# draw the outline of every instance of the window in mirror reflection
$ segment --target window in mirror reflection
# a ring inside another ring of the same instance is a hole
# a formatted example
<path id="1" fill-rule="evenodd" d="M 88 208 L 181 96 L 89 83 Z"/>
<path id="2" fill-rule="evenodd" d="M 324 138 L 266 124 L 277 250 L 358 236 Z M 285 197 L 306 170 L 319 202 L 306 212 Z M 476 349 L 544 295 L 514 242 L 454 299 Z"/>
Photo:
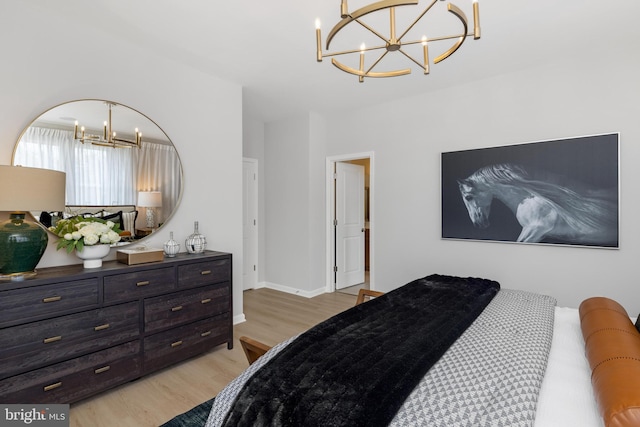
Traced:
<path id="1" fill-rule="evenodd" d="M 97 205 L 106 206 L 137 205 L 138 191 L 162 191 L 162 211 L 173 212 L 181 190 L 181 167 L 179 158 L 173 146 L 165 144 L 146 141 L 142 141 L 140 148 L 113 148 L 78 142 L 71 131 L 34 126 L 30 126 L 23 135 L 14 154 L 14 164 L 63 171 L 67 174 L 66 205 L 88 206 Z M 160 215 L 157 220 L 162 220 Z"/>

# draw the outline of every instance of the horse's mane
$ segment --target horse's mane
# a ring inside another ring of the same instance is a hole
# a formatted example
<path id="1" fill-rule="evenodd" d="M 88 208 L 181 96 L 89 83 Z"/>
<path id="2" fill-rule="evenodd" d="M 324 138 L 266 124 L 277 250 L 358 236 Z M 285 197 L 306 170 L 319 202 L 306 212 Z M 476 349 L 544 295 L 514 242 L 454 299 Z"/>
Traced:
<path id="1" fill-rule="evenodd" d="M 494 164 L 479 169 L 467 178 L 468 180 L 484 182 L 485 184 L 498 183 L 523 189 L 544 199 L 555 208 L 558 213 L 570 227 L 579 232 L 583 232 L 588 229 L 595 230 L 610 226 L 614 223 L 617 216 L 617 207 L 613 200 L 610 192 L 604 192 L 600 193 L 575 190 L 561 184 L 539 180 L 531 178 L 526 170 L 521 166 L 513 164 Z"/>

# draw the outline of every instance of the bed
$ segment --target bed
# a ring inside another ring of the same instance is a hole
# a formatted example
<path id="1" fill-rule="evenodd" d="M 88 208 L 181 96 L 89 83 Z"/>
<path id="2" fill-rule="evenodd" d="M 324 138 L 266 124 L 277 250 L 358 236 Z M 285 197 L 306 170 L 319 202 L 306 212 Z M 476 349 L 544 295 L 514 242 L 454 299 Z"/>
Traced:
<path id="1" fill-rule="evenodd" d="M 116 205 L 94 206 L 87 206 L 67 205 L 63 214 L 64 218 L 78 215 L 99 217 L 106 220 L 110 220 L 119 225 L 120 230 L 128 232 L 131 236 L 135 236 L 135 224 L 138 214 L 137 209 L 135 205 Z"/>
<path id="2" fill-rule="evenodd" d="M 414 371 L 412 363 L 400 361 L 400 372 L 391 367 L 379 368 L 359 373 L 358 380 L 362 377 L 378 377 L 388 370 L 394 373 L 391 378 L 371 382 L 374 392 L 354 386 L 357 391 L 354 405 L 342 407 L 342 400 L 354 382 L 349 373 L 357 363 L 344 364 L 344 353 L 352 352 L 344 333 L 327 338 L 315 328 L 343 330 L 346 321 L 370 323 L 374 312 L 389 314 L 383 310 L 398 310 L 401 305 L 395 295 L 412 282 L 373 301 L 335 316 L 307 332 L 275 346 L 226 387 L 216 398 L 206 423 L 207 427 L 250 425 L 280 425 L 503 426 L 550 427 L 554 426 L 609 427 L 640 425 L 640 394 L 632 390 L 639 384 L 627 372 L 640 374 L 640 335 L 621 305 L 604 298 L 587 299 L 579 309 L 556 307 L 554 298 L 533 293 L 498 288 L 476 316 L 419 378 L 403 378 L 396 385 L 393 375 Z M 304 349 L 320 341 L 324 347 L 327 341 L 336 340 L 332 351 L 340 357 L 327 361 L 327 355 L 316 355 L 316 346 L 303 358 Z M 411 383 L 409 394 L 396 396 L 401 402 L 387 414 L 386 406 L 406 380 Z M 336 370 L 348 379 L 323 385 L 332 365 L 341 366 Z M 451 277 L 432 275 L 414 282 L 430 282 L 439 287 Z M 442 317 L 458 318 L 459 312 L 444 308 Z M 449 334 L 446 324 L 436 322 L 440 336 Z M 621 390 L 620 383 L 626 376 L 631 390 Z M 408 326 L 404 325 L 391 333 L 402 335 Z M 365 412 L 376 413 L 370 418 L 360 412 L 360 406 L 366 407 Z M 366 329 L 362 334 L 368 337 L 375 332 Z M 380 383 L 388 388 L 380 395 Z M 339 398 L 335 399 L 333 390 L 339 390 Z M 592 387 L 592 376 L 599 380 Z M 472 294 L 471 298 L 485 298 Z"/>

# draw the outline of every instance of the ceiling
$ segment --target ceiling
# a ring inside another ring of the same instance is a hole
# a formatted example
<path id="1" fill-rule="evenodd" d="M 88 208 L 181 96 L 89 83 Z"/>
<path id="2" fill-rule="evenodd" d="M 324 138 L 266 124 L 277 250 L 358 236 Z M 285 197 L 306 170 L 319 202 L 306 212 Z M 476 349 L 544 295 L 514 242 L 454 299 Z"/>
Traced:
<path id="1" fill-rule="evenodd" d="M 75 22 L 90 22 L 91 30 L 83 32 L 83 37 L 90 37 L 93 31 L 103 31 L 136 47 L 241 85 L 243 89 L 243 108 L 250 116 L 266 122 L 309 111 L 322 112 L 339 109 L 352 109 L 491 77 L 528 67 L 538 67 L 585 52 L 597 53 L 626 45 L 638 37 L 637 21 L 640 11 L 640 1 L 626 0 L 615 3 L 599 0 L 480 0 L 482 37 L 478 42 L 469 37 L 458 52 L 439 64 L 431 66 L 431 74 L 426 76 L 414 65 L 412 75 L 385 79 L 366 79 L 364 83 L 358 83 L 358 78 L 338 70 L 327 58 L 321 63 L 316 63 L 315 20 L 320 17 L 324 39 L 339 19 L 340 0 L 213 1 L 209 0 L 67 0 L 55 2 L 39 0 L 36 7 L 48 14 L 52 13 Z M 425 17 L 425 27 L 416 26 L 416 31 L 432 37 L 460 32 L 459 22 L 444 10 L 447 2 L 437 1 L 434 7 Z M 363 37 L 357 28 L 351 35 L 346 29 L 333 41 L 336 47 L 353 37 L 355 41 L 346 48 L 358 49 Z M 419 5 L 398 7 L 398 19 L 418 15 L 432 0 L 420 0 Z M 411 67 L 411 62 L 396 53 L 380 70 Z M 370 15 L 366 21 L 381 32 L 387 32 L 389 17 Z M 472 20 L 472 0 L 452 0 Z M 429 46 L 432 58 L 448 48 L 447 44 L 435 43 Z M 355 10 L 367 4 L 367 0 L 349 0 L 349 10 Z M 357 55 L 355 60 L 343 59 L 352 66 L 357 67 Z M 350 24 L 348 30 L 358 26 Z"/>

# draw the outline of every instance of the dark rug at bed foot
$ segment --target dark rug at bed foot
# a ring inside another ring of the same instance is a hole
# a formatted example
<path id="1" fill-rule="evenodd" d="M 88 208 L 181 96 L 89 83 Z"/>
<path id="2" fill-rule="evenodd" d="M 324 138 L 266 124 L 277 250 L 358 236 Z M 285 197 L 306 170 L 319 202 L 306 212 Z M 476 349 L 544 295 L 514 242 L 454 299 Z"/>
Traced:
<path id="1" fill-rule="evenodd" d="M 204 427 L 215 398 L 209 400 L 200 404 L 188 411 L 175 417 L 159 427 Z"/>

